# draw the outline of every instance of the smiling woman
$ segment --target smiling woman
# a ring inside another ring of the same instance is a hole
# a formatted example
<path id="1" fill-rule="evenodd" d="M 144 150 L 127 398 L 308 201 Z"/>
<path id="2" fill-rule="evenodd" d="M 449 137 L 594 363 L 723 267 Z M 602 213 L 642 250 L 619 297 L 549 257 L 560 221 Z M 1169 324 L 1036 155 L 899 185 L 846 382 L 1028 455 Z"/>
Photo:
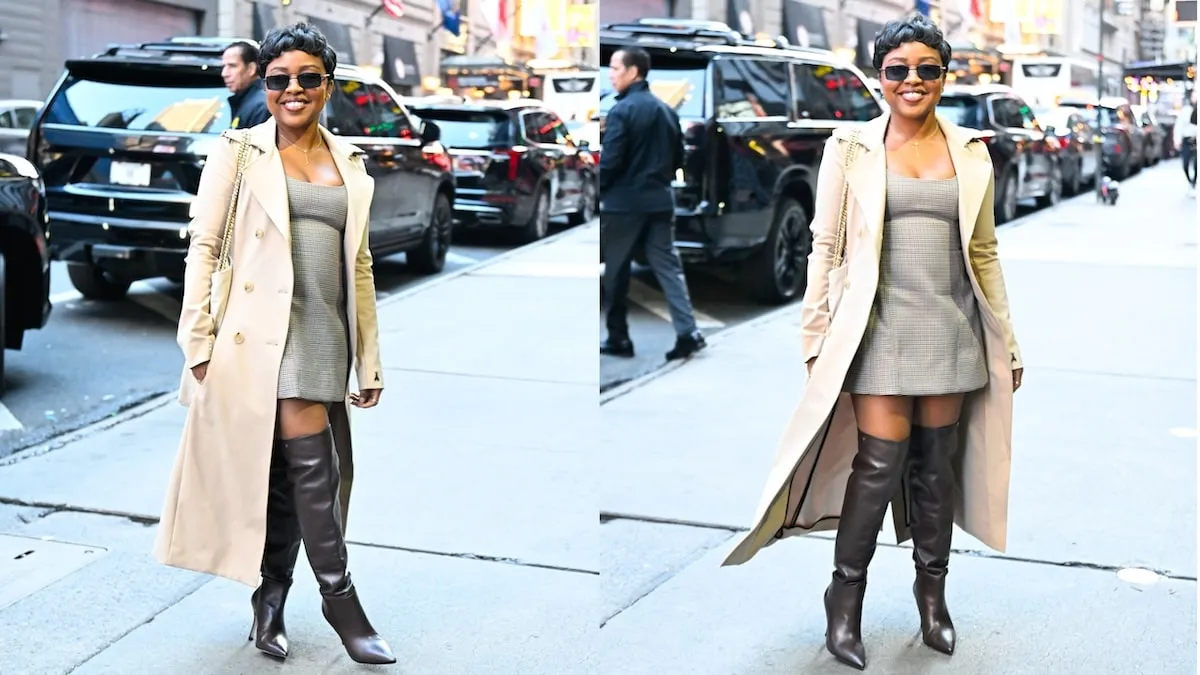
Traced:
<path id="1" fill-rule="evenodd" d="M 247 130 L 226 131 L 205 166 L 193 206 L 179 337 L 186 359 L 180 400 L 191 405 L 160 526 L 156 554 L 166 564 L 223 576 L 254 586 L 252 636 L 258 650 L 282 660 L 289 651 L 282 613 L 301 541 L 317 578 L 324 616 L 337 632 L 351 658 L 362 663 L 394 663 L 391 649 L 369 623 L 348 572 L 344 530 L 353 468 L 346 401 L 362 409 L 376 406 L 382 390 L 375 294 L 367 225 L 375 186 L 357 148 L 344 144 L 317 122 L 332 91 L 335 54 L 319 31 L 304 23 L 269 32 L 260 46 L 259 59 L 271 119 Z M 348 393 L 350 369 L 357 364 L 358 394 Z"/>

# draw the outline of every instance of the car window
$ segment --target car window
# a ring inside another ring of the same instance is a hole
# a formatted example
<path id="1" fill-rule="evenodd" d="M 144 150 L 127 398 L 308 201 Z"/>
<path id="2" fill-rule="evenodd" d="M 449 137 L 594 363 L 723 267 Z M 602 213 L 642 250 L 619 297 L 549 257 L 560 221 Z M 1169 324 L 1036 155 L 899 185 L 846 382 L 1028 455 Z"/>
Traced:
<path id="1" fill-rule="evenodd" d="M 716 60 L 717 118 L 745 118 L 788 117 L 791 97 L 787 62 L 781 61 L 735 58 Z"/>
<path id="2" fill-rule="evenodd" d="M 28 130 L 32 128 L 37 112 L 37 108 L 27 107 L 24 107 L 14 110 L 15 122 L 15 127 Z"/>
<path id="3" fill-rule="evenodd" d="M 791 68 L 795 78 L 794 94 L 796 118 L 802 120 L 830 120 L 837 119 L 841 106 L 838 92 L 825 86 L 826 79 L 834 70 L 827 66 L 817 68 L 810 64 L 794 63 Z"/>
<path id="4" fill-rule="evenodd" d="M 553 131 L 555 140 L 553 141 L 558 144 L 573 147 L 575 146 L 575 142 L 571 135 L 570 131 L 565 123 L 554 112 L 547 113 L 554 124 Z"/>
<path id="5" fill-rule="evenodd" d="M 420 118 L 436 123 L 440 129 L 442 145 L 452 148 L 482 150 L 504 148 L 513 146 L 512 127 L 508 114 L 501 110 L 477 110 L 450 108 L 419 108 L 414 111 Z"/>
<path id="6" fill-rule="evenodd" d="M 1023 128 L 1023 121 L 1020 109 L 1020 104 L 1014 99 L 1001 96 L 992 99 L 992 110 L 994 121 L 997 125 L 1007 128 Z"/>
<path id="7" fill-rule="evenodd" d="M 937 104 L 936 112 L 955 124 L 966 128 L 983 129 L 983 121 L 981 113 L 981 106 L 979 100 L 970 96 L 943 96 Z"/>
<path id="8" fill-rule="evenodd" d="M 217 78 L 180 77 L 177 73 L 165 73 L 154 78 L 114 69 L 94 77 L 68 76 L 49 104 L 44 122 L 50 124 L 123 129 L 137 131 L 163 131 L 171 133 L 218 133 L 229 128 L 232 119 L 228 99 L 229 93 Z"/>
<path id="9" fill-rule="evenodd" d="M 525 138 L 532 142 L 537 143 L 552 144 L 556 142 L 553 119 L 543 111 L 534 110 L 524 114 L 522 121 Z"/>
<path id="10" fill-rule="evenodd" d="M 848 70 L 837 70 L 837 80 L 841 94 L 840 98 L 843 103 L 844 118 L 856 121 L 869 121 L 879 116 L 882 112 L 881 108 L 869 89 L 857 75 Z"/>
<path id="11" fill-rule="evenodd" d="M 1041 127 L 1031 108 L 1023 102 L 1017 101 L 1018 109 L 1018 113 L 1020 116 L 1021 122 L 1020 126 L 1029 130 L 1041 130 Z"/>
<path id="12" fill-rule="evenodd" d="M 413 125 L 402 106 L 382 87 L 377 84 L 366 84 L 366 94 L 371 100 L 378 122 L 375 126 L 369 128 L 367 135 L 373 137 L 383 137 L 409 139 L 417 136 Z"/>
<path id="13" fill-rule="evenodd" d="M 6 129 L 10 129 L 14 127 L 13 122 L 12 111 L 6 110 L 0 112 L 0 128 Z"/>
<path id="14" fill-rule="evenodd" d="M 380 117 L 373 104 L 364 83 L 354 80 L 336 80 L 333 94 L 327 105 L 329 119 L 327 123 L 331 131 L 342 136 L 355 137 L 369 136 L 372 129 L 379 125 Z"/>
<path id="15" fill-rule="evenodd" d="M 707 59 L 685 53 L 674 53 L 663 50 L 652 50 L 652 67 L 646 78 L 652 92 L 674 109 L 680 117 L 705 117 L 704 101 L 707 78 Z M 610 83 L 608 63 L 614 48 L 610 45 L 602 45 L 600 74 L 598 79 L 601 88 L 599 106 L 600 113 L 606 115 L 616 102 L 616 93 Z"/>

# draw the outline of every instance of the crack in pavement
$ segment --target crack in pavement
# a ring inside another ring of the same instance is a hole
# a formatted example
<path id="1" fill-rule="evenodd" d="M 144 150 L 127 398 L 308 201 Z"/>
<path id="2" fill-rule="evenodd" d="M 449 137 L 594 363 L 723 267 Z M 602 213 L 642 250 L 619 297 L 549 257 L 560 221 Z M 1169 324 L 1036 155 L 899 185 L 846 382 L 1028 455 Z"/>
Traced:
<path id="1" fill-rule="evenodd" d="M 1148 570 L 1164 578 L 1171 580 L 1197 582 L 1197 576 L 1176 573 L 1163 569 L 1138 565 L 1114 565 L 1081 561 L 1056 561 L 994 553 L 973 549 L 964 549 L 952 548 L 950 554 L 1003 561 L 1071 568 L 1079 568 L 1116 573 L 1123 569 L 1135 567 Z M 600 516 L 600 523 L 623 520 L 647 523 L 682 526 L 731 532 L 736 533 L 748 532 L 750 528 L 724 524 L 660 517 L 601 511 Z M 905 545 L 878 541 L 877 546 L 886 548 L 907 549 Z M 811 534 L 807 537 L 828 540 L 833 540 L 834 536 L 826 534 Z"/>
<path id="2" fill-rule="evenodd" d="M 534 562 L 510 557 L 462 552 L 442 551 L 360 541 L 347 539 L 346 544 L 378 549 L 509 565 L 578 574 L 599 575 L 599 571 L 560 565 Z M 127 512 L 72 505 L 68 504 L 19 499 L 0 496 L 0 505 L 4 505 L 46 509 L 45 513 L 39 515 L 39 519 L 58 513 L 69 512 L 120 518 L 146 526 L 158 525 L 160 518 Z"/>

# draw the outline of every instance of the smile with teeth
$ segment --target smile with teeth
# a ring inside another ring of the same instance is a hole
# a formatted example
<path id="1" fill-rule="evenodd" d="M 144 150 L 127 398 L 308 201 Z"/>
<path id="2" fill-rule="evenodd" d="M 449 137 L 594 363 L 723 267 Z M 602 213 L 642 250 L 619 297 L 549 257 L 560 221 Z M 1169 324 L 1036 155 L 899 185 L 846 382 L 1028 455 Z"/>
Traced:
<path id="1" fill-rule="evenodd" d="M 908 102 L 915 102 L 920 100 L 924 95 L 922 92 L 913 91 L 909 90 L 911 91 L 906 91 L 900 94 L 902 99 Z"/>
<path id="2" fill-rule="evenodd" d="M 290 100 L 283 103 L 282 106 L 285 110 L 292 111 L 296 111 L 300 110 L 307 105 L 307 102 L 298 100 Z"/>

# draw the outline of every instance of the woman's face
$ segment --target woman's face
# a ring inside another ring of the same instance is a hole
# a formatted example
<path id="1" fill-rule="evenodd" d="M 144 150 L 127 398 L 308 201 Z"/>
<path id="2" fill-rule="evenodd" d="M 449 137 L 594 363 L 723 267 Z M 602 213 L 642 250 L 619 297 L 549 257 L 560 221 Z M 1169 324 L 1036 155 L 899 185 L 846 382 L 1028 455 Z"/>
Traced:
<path id="1" fill-rule="evenodd" d="M 278 125 L 297 130 L 303 130 L 316 123 L 323 108 L 332 90 L 332 85 L 321 58 L 299 50 L 285 51 L 268 64 L 264 77 L 268 109 Z"/>
<path id="2" fill-rule="evenodd" d="M 883 59 L 880 77 L 883 96 L 891 108 L 892 114 L 906 118 L 923 120 L 934 110 L 940 98 L 945 82 L 945 66 L 938 51 L 920 42 L 909 42 L 901 45 L 887 54 Z"/>

